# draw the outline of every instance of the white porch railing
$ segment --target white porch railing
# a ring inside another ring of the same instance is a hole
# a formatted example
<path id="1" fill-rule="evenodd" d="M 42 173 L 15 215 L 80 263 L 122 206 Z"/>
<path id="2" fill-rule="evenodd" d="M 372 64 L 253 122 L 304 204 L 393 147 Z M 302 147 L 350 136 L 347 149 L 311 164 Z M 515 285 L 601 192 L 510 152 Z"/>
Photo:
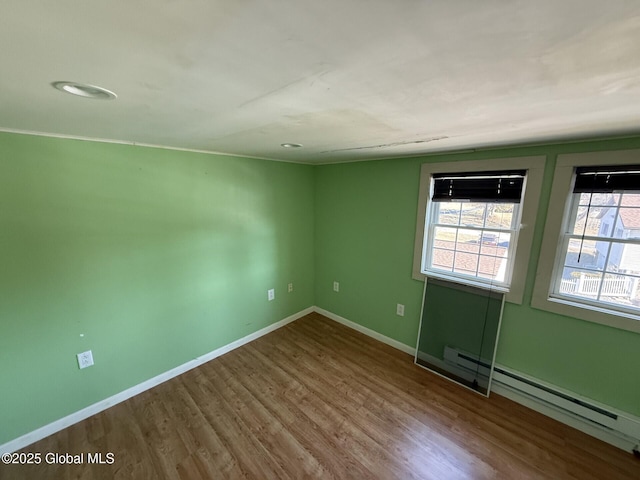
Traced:
<path id="1" fill-rule="evenodd" d="M 597 295 L 602 279 L 595 277 L 591 277 L 581 274 L 580 277 L 569 279 L 561 279 L 560 293 L 564 293 L 580 295 Z M 635 283 L 631 278 L 605 278 L 602 287 L 601 296 L 622 296 L 630 297 Z"/>

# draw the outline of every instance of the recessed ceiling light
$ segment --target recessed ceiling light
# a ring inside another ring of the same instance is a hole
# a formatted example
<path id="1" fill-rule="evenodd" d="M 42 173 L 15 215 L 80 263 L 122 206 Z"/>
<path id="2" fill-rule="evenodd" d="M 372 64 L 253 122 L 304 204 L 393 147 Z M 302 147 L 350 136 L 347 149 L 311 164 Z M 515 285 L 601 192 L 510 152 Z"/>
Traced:
<path id="1" fill-rule="evenodd" d="M 51 84 L 52 86 L 61 91 L 74 95 L 86 98 L 109 100 L 117 98 L 116 94 L 101 87 L 74 82 L 64 81 L 56 81 Z"/>
<path id="2" fill-rule="evenodd" d="M 303 146 L 302 144 L 294 143 L 284 143 L 280 145 L 285 148 L 299 148 Z"/>

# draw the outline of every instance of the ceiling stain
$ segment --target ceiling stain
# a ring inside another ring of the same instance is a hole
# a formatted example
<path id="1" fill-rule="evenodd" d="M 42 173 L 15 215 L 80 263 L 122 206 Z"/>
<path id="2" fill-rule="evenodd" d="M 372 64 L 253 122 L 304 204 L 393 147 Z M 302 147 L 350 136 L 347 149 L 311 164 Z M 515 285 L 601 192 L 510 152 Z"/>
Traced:
<path id="1" fill-rule="evenodd" d="M 450 138 L 447 136 L 439 136 L 426 139 L 411 141 L 404 141 L 381 144 L 369 146 L 365 146 L 348 148 L 329 150 L 323 151 L 319 153 L 332 153 L 344 151 L 360 150 L 369 149 L 390 148 L 400 146 L 419 144 L 427 143 L 435 141 Z"/>

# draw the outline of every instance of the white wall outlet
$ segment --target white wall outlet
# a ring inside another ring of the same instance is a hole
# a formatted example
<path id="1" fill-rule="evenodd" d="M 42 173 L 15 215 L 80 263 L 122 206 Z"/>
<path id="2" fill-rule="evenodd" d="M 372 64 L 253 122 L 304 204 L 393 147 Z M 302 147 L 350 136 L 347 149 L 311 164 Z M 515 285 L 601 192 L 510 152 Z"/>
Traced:
<path id="1" fill-rule="evenodd" d="M 289 283 L 288 286 L 288 293 L 294 292 L 293 291 L 293 283 Z"/>
<path id="2" fill-rule="evenodd" d="M 275 299 L 275 289 L 269 289 L 268 292 L 268 301 L 271 301 Z"/>
<path id="3" fill-rule="evenodd" d="M 77 359 L 80 370 L 93 365 L 94 365 L 94 362 L 91 350 L 85 352 L 77 354 Z"/>
<path id="4" fill-rule="evenodd" d="M 402 304 L 397 304 L 396 314 L 399 316 L 404 316 L 404 314 L 405 306 Z"/>
<path id="5" fill-rule="evenodd" d="M 339 292 L 339 286 L 340 288 L 339 282 L 335 281 L 333 283 L 333 291 L 335 292 Z"/>

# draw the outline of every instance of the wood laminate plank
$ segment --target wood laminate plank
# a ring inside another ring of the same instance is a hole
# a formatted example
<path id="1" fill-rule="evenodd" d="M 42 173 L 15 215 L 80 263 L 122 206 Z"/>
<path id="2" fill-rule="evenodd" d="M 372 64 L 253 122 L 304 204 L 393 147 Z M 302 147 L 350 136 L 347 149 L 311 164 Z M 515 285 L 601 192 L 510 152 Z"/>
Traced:
<path id="1" fill-rule="evenodd" d="M 489 400 L 453 384 L 413 364 L 412 357 L 315 313 L 303 318 L 167 382 L 23 449 L 27 452 L 58 453 L 114 452 L 114 464 L 0 466 L 0 479 L 153 479 L 190 480 L 220 478 L 239 479 L 376 479 L 601 479 L 640 480 L 640 462 L 633 456 L 493 393 Z"/>

